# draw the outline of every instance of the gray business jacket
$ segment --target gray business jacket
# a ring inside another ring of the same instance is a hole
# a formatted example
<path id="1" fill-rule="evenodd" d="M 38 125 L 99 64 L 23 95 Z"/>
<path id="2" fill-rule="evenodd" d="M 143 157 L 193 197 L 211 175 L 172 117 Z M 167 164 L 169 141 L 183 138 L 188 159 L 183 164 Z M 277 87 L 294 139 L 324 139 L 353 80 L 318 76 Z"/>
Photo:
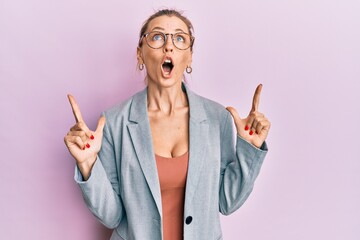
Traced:
<path id="1" fill-rule="evenodd" d="M 75 169 L 75 179 L 82 191 L 85 202 L 93 214 L 106 226 L 114 229 L 111 239 L 130 240 L 162 240 L 162 211 L 161 194 L 147 111 L 147 90 L 146 88 L 126 101 L 104 112 L 106 119 L 102 146 L 92 170 L 90 178 L 84 182 L 78 168 Z M 245 202 L 251 191 L 267 151 L 266 143 L 259 149 L 237 136 L 235 146 L 234 141 L 233 120 L 228 111 L 220 104 L 199 96 L 189 90 L 187 86 L 183 85 L 183 89 L 187 94 L 190 112 L 189 125 L 189 161 L 186 185 L 184 213 L 184 240 L 215 240 L 222 239 L 219 212 L 227 216 L 236 210 Z"/>

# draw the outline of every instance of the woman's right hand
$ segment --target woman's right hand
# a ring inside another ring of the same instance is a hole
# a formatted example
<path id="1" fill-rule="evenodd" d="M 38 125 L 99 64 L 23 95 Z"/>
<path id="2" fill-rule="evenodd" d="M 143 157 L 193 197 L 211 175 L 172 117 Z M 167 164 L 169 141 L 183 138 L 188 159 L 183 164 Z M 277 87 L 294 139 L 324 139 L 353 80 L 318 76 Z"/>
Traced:
<path id="1" fill-rule="evenodd" d="M 64 141 L 69 151 L 74 158 L 83 176 L 84 180 L 88 179 L 90 175 L 92 167 L 96 161 L 97 155 L 100 150 L 102 142 L 103 133 L 103 129 L 105 125 L 105 116 L 100 117 L 96 130 L 92 131 L 88 128 L 83 119 L 78 105 L 76 102 L 74 97 L 68 94 L 68 98 L 70 102 L 76 122 L 75 126 L 72 126 L 70 130 L 64 138 Z"/>

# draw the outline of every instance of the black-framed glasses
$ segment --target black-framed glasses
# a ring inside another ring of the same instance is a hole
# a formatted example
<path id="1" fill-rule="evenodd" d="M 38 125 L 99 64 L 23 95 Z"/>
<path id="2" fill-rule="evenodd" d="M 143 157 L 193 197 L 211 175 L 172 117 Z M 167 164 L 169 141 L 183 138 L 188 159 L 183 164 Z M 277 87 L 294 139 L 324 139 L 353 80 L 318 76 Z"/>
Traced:
<path id="1" fill-rule="evenodd" d="M 182 32 L 174 33 L 174 34 L 159 32 L 161 31 L 153 31 L 151 32 L 146 33 L 140 38 L 139 45 L 141 45 L 142 38 L 145 38 L 147 44 L 150 48 L 157 49 L 161 48 L 165 45 L 167 41 L 168 35 L 171 35 L 172 42 L 174 46 L 180 50 L 185 50 L 191 47 L 192 47 L 195 37 L 189 35 L 189 34 Z"/>

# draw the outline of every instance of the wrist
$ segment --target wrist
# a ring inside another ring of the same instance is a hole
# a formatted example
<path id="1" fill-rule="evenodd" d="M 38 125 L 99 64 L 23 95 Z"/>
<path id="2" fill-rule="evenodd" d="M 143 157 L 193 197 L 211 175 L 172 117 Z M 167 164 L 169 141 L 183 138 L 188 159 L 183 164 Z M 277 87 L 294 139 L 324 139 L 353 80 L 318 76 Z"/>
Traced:
<path id="1" fill-rule="evenodd" d="M 87 181 L 91 174 L 91 171 L 94 164 L 97 158 L 97 155 L 95 155 L 82 162 L 81 163 L 77 162 L 77 165 L 82 175 L 84 180 Z"/>

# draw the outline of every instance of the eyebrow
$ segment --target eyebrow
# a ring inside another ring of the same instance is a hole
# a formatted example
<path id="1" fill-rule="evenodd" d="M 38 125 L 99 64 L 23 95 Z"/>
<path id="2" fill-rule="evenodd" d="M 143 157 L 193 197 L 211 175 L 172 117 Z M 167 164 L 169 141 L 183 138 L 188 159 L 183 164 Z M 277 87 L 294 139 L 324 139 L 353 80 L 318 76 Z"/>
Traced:
<path id="1" fill-rule="evenodd" d="M 162 30 L 163 31 L 166 29 L 159 27 L 155 27 L 150 31 L 158 30 Z M 182 32 L 187 33 L 183 30 L 178 28 L 179 29 L 175 29 L 175 32 Z"/>

